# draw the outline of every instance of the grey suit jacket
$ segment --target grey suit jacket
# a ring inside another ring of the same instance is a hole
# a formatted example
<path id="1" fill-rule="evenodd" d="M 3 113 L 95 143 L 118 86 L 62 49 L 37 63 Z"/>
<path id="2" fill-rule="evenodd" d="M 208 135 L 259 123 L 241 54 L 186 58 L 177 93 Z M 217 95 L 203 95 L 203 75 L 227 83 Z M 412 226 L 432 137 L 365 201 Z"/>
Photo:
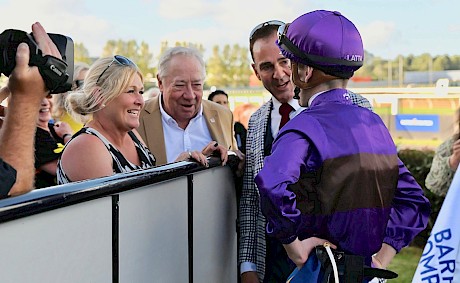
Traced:
<path id="1" fill-rule="evenodd" d="M 240 236 L 239 259 L 239 265 L 243 262 L 248 262 L 255 263 L 260 282 L 263 282 L 263 278 L 265 273 L 265 264 L 266 250 L 265 231 L 266 221 L 261 211 L 259 201 L 259 192 L 257 186 L 255 185 L 254 178 L 263 167 L 265 135 L 272 106 L 272 99 L 261 106 L 250 118 L 247 135 L 245 173 L 244 171 L 242 193 L 240 201 Z"/>
<path id="2" fill-rule="evenodd" d="M 156 165 L 162 165 L 167 163 L 166 148 L 164 138 L 164 132 L 161 119 L 160 102 L 161 95 L 158 96 L 147 101 L 140 115 L 140 125 L 137 130 L 156 159 Z M 213 139 L 226 148 L 235 151 L 237 148 L 233 130 L 233 114 L 229 109 L 211 101 L 202 100 L 203 114 L 206 120 L 208 128 Z"/>

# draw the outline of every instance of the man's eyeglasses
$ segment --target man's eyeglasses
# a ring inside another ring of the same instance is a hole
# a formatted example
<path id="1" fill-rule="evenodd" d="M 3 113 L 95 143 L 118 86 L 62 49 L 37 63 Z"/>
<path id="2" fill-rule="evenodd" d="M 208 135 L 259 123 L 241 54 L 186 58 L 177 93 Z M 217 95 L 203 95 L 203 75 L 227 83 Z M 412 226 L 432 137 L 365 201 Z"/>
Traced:
<path id="1" fill-rule="evenodd" d="M 113 59 L 100 75 L 97 80 L 96 82 L 96 86 L 103 75 L 110 67 L 114 62 L 116 62 L 121 65 L 130 66 L 136 66 L 136 64 L 129 59 L 121 55 L 115 55 L 113 58 Z"/>
<path id="2" fill-rule="evenodd" d="M 285 40 L 286 34 L 289 27 L 290 23 L 286 23 L 288 24 L 283 24 L 279 26 L 278 31 L 278 39 L 280 43 Z"/>
<path id="3" fill-rule="evenodd" d="M 253 28 L 253 30 L 251 31 L 249 39 L 252 40 L 253 37 L 256 32 L 262 28 L 268 26 L 281 26 L 285 24 L 284 22 L 277 20 L 272 20 L 260 24 Z"/>

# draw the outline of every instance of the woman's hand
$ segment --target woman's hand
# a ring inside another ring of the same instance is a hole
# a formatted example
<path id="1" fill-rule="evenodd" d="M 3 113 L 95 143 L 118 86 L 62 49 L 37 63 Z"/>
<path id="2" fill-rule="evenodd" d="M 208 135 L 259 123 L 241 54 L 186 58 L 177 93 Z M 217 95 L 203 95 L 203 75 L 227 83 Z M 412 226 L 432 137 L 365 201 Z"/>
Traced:
<path id="1" fill-rule="evenodd" d="M 68 123 L 64 122 L 56 122 L 54 125 L 54 129 L 57 135 L 64 140 L 64 144 L 65 143 L 70 140 L 73 134 L 73 133 L 72 129 Z"/>
<path id="2" fill-rule="evenodd" d="M 216 141 L 212 141 L 207 145 L 200 151 L 195 150 L 193 151 L 182 152 L 176 159 L 175 162 L 180 161 L 190 160 L 194 160 L 198 162 L 204 166 L 209 167 L 208 159 L 206 158 L 214 154 L 218 154 L 220 156 L 223 166 L 225 165 L 228 159 L 228 152 L 226 148 L 220 145 Z"/>
<path id="3" fill-rule="evenodd" d="M 220 145 L 215 141 L 211 141 L 208 145 L 203 148 L 201 152 L 204 155 L 208 157 L 212 155 L 216 155 L 221 157 L 220 158 L 222 162 L 222 166 L 226 165 L 228 158 L 228 150 L 224 146 Z"/>

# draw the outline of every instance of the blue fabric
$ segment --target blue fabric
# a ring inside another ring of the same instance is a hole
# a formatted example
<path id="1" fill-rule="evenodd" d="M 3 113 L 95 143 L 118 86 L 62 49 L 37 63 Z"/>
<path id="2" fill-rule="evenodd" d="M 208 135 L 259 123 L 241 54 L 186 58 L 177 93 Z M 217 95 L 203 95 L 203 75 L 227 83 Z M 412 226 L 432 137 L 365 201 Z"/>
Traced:
<path id="1" fill-rule="evenodd" d="M 293 283 L 317 283 L 322 276 L 321 273 L 321 264 L 319 260 L 313 251 L 309 256 L 307 261 L 301 269 L 297 268 L 290 274 L 286 282 Z"/>
<path id="2" fill-rule="evenodd" d="M 16 175 L 17 173 L 15 169 L 10 165 L 7 162 L 3 161 L 0 157 L 0 181 L 1 179 L 0 186 L 0 198 L 5 198 L 16 181 Z"/>

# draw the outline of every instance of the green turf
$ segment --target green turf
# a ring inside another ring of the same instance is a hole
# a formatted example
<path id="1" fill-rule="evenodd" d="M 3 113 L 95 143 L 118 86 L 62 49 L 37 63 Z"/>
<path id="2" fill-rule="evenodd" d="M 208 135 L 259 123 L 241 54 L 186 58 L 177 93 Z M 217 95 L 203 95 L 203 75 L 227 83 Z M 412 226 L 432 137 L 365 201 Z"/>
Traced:
<path id="1" fill-rule="evenodd" d="M 388 283 L 410 283 L 415 273 L 415 271 L 422 254 L 422 249 L 415 247 L 407 247 L 403 249 L 397 254 L 389 266 L 388 269 L 398 273 L 398 278 L 390 280 L 388 280 Z"/>

